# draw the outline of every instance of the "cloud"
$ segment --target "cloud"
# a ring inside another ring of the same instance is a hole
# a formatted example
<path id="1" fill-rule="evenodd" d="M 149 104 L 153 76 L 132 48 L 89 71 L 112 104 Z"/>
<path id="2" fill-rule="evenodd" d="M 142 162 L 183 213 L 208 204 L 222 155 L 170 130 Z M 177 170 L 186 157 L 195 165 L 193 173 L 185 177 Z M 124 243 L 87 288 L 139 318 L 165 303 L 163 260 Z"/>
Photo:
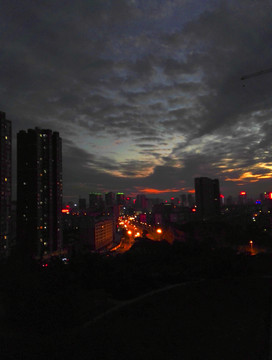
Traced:
<path id="1" fill-rule="evenodd" d="M 271 74 L 246 80 L 243 85 L 241 75 L 272 67 L 271 43 L 272 32 L 269 1 L 263 1 L 262 5 L 250 0 L 232 1 L 162 1 L 88 0 L 57 2 L 11 0 L 3 3 L 0 16 L 1 45 L 0 72 L 0 107 L 13 122 L 13 140 L 15 144 L 18 130 L 38 126 L 59 131 L 63 140 L 64 190 L 70 194 L 99 189 L 134 191 L 138 189 L 184 189 L 189 192 L 193 186 L 193 178 L 197 176 L 218 177 L 226 192 L 236 193 L 236 183 L 253 181 L 251 191 L 259 191 L 268 184 L 266 178 L 270 173 L 271 95 Z"/>

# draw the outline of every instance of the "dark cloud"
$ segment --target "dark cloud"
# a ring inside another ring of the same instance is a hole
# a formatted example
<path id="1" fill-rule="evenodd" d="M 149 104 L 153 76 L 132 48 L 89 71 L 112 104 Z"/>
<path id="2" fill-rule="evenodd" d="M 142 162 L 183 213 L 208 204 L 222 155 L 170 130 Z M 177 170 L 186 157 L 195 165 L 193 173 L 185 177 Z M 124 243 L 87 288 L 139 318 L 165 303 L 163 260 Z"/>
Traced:
<path id="1" fill-rule="evenodd" d="M 261 4 L 252 0 L 231 1 L 169 0 L 107 0 L 51 1 L 11 0 L 1 4 L 0 23 L 0 110 L 4 111 L 13 122 L 14 144 L 17 131 L 37 126 L 59 131 L 63 139 L 65 192 L 70 196 L 96 189 L 131 191 L 147 187 L 157 189 L 192 188 L 194 176 L 219 177 L 223 188 L 230 193 L 238 193 L 236 180 L 240 178 L 256 192 L 267 186 L 267 180 L 259 178 L 258 182 L 250 184 L 251 176 L 270 174 L 271 95 L 271 73 L 243 81 L 239 80 L 242 75 L 272 67 L 272 49 L 271 3 L 267 0 Z"/>

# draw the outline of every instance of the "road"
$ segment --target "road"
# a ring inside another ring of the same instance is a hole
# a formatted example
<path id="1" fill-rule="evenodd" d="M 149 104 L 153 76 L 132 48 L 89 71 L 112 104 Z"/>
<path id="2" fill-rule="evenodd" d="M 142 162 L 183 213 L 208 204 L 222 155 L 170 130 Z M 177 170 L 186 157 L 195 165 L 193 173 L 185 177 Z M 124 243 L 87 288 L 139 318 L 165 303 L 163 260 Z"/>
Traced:
<path id="1" fill-rule="evenodd" d="M 158 232 L 158 228 L 153 227 L 150 225 L 142 223 L 138 223 L 133 217 L 127 217 L 119 220 L 119 227 L 124 229 L 125 233 L 121 240 L 120 244 L 110 251 L 115 254 L 123 253 L 129 250 L 135 242 L 136 237 L 142 237 L 145 230 L 147 232 L 146 237 L 151 240 L 156 241 L 160 241 L 163 239 L 167 238 L 167 234 L 160 227 L 160 232 Z"/>

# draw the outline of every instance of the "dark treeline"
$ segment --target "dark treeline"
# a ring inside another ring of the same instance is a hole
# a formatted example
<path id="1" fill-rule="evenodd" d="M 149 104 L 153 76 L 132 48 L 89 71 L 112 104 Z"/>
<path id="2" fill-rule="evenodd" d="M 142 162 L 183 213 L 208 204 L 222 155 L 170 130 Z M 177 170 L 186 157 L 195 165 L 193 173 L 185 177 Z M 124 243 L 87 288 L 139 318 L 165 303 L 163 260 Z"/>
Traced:
<path id="1" fill-rule="evenodd" d="M 78 326 L 114 305 L 119 300 L 125 300 L 133 298 L 150 291 L 172 284 L 188 281 L 203 279 L 221 279 L 237 277 L 260 276 L 272 275 L 272 268 L 271 255 L 267 253 L 261 253 L 255 256 L 251 256 L 247 253 L 239 253 L 231 247 L 216 247 L 206 238 L 201 241 L 174 242 L 170 245 L 167 241 L 156 242 L 146 239 L 139 239 L 130 250 L 122 255 L 116 255 L 82 254 L 70 259 L 69 264 L 65 264 L 59 259 L 52 259 L 46 268 L 37 263 L 12 257 L 6 263 L 1 265 L 1 301 L 3 305 L 6 321 L 10 324 L 19 328 L 28 326 L 32 329 L 43 330 L 49 327 L 56 330 L 61 327 L 69 327 Z"/>

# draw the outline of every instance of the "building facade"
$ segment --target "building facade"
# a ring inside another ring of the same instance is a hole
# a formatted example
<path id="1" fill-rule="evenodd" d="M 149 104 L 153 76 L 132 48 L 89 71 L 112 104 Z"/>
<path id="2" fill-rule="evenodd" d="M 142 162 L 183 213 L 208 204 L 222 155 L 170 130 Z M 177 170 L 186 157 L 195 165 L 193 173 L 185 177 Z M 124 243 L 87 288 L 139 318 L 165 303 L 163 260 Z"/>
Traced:
<path id="1" fill-rule="evenodd" d="M 79 198 L 79 201 L 78 206 L 79 210 L 86 210 L 87 208 L 86 199 L 84 198 Z"/>
<path id="2" fill-rule="evenodd" d="M 12 155 L 11 157 L 12 149 L 12 130 L 11 121 L 7 120 L 4 112 L 0 112 L 0 155 L 1 159 L 0 168 L 0 181 L 1 185 L 0 202 L 0 258 L 8 256 L 10 252 L 11 248 L 11 202 L 12 184 L 11 163 Z"/>
<path id="3" fill-rule="evenodd" d="M 62 246 L 61 212 L 62 206 L 62 143 L 58 133 L 47 129 L 40 129 L 36 128 L 26 131 L 20 131 L 17 135 L 17 242 L 22 252 L 36 258 L 41 258 L 45 255 L 56 254 L 61 250 Z"/>
<path id="4" fill-rule="evenodd" d="M 115 203 L 115 194 L 112 192 L 107 192 L 105 195 L 105 203 L 106 207 L 110 207 L 114 205 Z"/>
<path id="5" fill-rule="evenodd" d="M 79 219 L 80 223 L 79 224 L 80 239 L 81 243 L 85 245 L 86 250 L 91 250 L 98 251 L 109 247 L 113 244 L 114 236 L 114 226 L 112 217 L 104 218 L 97 218 L 89 216 L 81 216 Z"/>
<path id="6" fill-rule="evenodd" d="M 93 210 L 94 211 L 102 211 L 104 209 L 104 205 L 103 198 L 102 194 L 97 192 L 92 192 L 90 193 L 89 194 L 89 209 Z"/>
<path id="7" fill-rule="evenodd" d="M 135 209 L 138 210 L 143 211 L 147 209 L 147 200 L 145 195 L 139 194 L 136 197 L 135 205 Z"/>
<path id="8" fill-rule="evenodd" d="M 196 208 L 198 216 L 203 220 L 209 219 L 220 214 L 220 198 L 219 179 L 212 179 L 205 177 L 201 177 L 199 178 L 195 178 L 195 199 L 197 208 Z"/>
<path id="9" fill-rule="evenodd" d="M 125 205 L 125 194 L 121 192 L 117 192 L 116 197 L 116 201 L 117 205 Z"/>

